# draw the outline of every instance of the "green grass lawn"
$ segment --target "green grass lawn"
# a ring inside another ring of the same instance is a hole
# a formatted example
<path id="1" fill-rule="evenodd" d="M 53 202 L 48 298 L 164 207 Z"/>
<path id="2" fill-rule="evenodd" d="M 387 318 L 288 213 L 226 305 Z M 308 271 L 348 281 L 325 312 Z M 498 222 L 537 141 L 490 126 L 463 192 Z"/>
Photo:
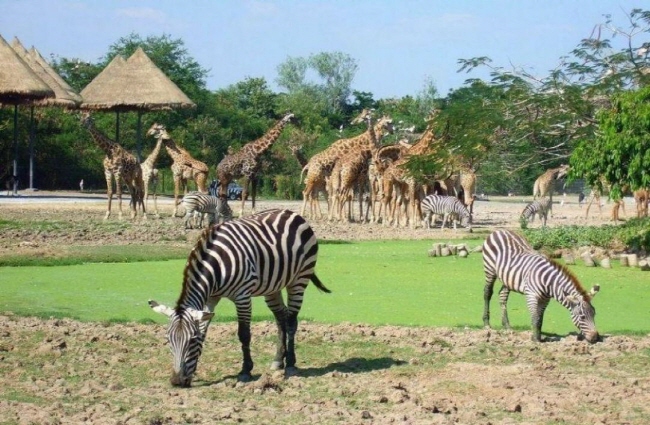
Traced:
<path id="1" fill-rule="evenodd" d="M 324 294 L 309 286 L 301 314 L 302 319 L 334 323 L 341 322 L 422 326 L 482 327 L 483 291 L 484 280 L 481 254 L 472 254 L 466 259 L 454 257 L 432 258 L 426 255 L 433 241 L 374 241 L 345 244 L 321 244 L 316 273 L 333 294 Z M 179 295 L 185 259 L 128 263 L 98 263 L 57 266 L 0 267 L 0 311 L 10 311 L 22 315 L 70 317 L 86 321 L 132 321 L 165 323 L 166 319 L 150 310 L 146 301 L 151 298 L 172 306 Z M 597 283 L 601 285 L 601 291 L 594 301 L 597 312 L 596 322 L 600 332 L 611 333 L 625 332 L 646 333 L 650 330 L 650 286 L 646 274 L 637 269 L 621 268 L 616 263 L 613 269 L 589 268 L 580 265 L 570 266 L 587 289 Z M 565 309 L 553 301 L 546 312 L 544 332 L 564 334 L 575 330 Z M 529 316 L 522 295 L 512 294 L 509 303 L 510 321 L 515 328 L 529 329 Z M 217 320 L 232 320 L 235 314 L 233 304 L 225 299 L 217 308 Z M 272 317 L 261 299 L 255 299 L 254 316 L 256 320 L 266 320 Z M 492 326 L 500 328 L 500 312 L 496 290 L 492 302 Z M 471 247 L 478 245 L 480 240 L 465 241 Z"/>

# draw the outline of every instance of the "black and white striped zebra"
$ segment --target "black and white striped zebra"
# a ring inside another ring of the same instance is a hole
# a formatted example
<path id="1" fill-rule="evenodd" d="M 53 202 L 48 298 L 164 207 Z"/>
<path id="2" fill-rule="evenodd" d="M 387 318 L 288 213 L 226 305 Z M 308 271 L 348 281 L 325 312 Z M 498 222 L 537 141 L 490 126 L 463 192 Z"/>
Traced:
<path id="1" fill-rule="evenodd" d="M 286 368 L 286 374 L 295 371 L 294 339 L 297 328 L 297 317 L 301 307 L 305 290 L 311 280 L 320 291 L 330 292 L 317 277 L 315 271 L 318 248 L 317 239 L 312 229 L 302 216 L 288 210 L 271 210 L 211 227 L 203 232 L 202 236 L 190 254 L 184 271 L 182 291 L 174 309 L 150 300 L 149 304 L 154 311 L 167 315 L 170 319 L 167 335 L 173 357 L 173 371 L 171 383 L 177 386 L 190 386 L 200 356 L 208 327 L 217 303 L 223 298 L 231 299 L 236 305 L 238 321 L 238 335 L 242 345 L 243 363 L 238 379 L 245 381 L 250 379 L 253 366 L 250 350 L 251 297 L 264 296 L 266 303 L 276 318 L 279 339 L 272 369 Z M 283 302 L 282 289 L 287 292 L 287 305 Z"/>
<path id="2" fill-rule="evenodd" d="M 599 288 L 596 284 L 589 293 L 583 289 L 575 276 L 565 267 L 536 252 L 520 235 L 507 230 L 497 230 L 489 235 L 483 245 L 483 261 L 485 277 L 483 322 L 489 328 L 490 312 L 490 302 L 495 281 L 498 277 L 503 283 L 499 296 L 502 313 L 502 323 L 505 328 L 510 327 L 507 312 L 507 302 L 510 291 L 522 293 L 526 298 L 532 324 L 532 340 L 541 342 L 541 331 L 544 312 L 551 298 L 553 298 L 570 311 L 572 321 L 590 343 L 594 343 L 600 338 L 595 325 L 595 310 L 591 303 Z"/>
<path id="3" fill-rule="evenodd" d="M 441 231 L 445 227 L 447 220 L 451 218 L 453 223 L 454 231 L 456 228 L 456 221 L 460 219 L 460 224 L 466 227 L 471 231 L 471 216 L 468 209 L 460 200 L 453 196 L 427 195 L 421 202 L 421 209 L 424 216 L 423 223 L 426 228 L 431 228 L 432 219 L 434 215 L 443 215 L 443 221 Z"/>
<path id="4" fill-rule="evenodd" d="M 205 214 L 210 215 L 209 225 L 221 221 L 232 220 L 232 211 L 228 204 L 226 197 L 217 197 L 199 192 L 192 192 L 185 195 L 181 202 L 186 211 L 184 218 L 184 223 L 186 228 L 197 227 L 202 227 Z M 189 221 L 194 220 L 194 227 Z"/>
<path id="5" fill-rule="evenodd" d="M 530 222 L 532 223 L 537 215 L 542 222 L 542 227 L 545 227 L 546 225 L 548 213 L 551 205 L 551 201 L 549 197 L 543 197 L 539 199 L 529 203 L 526 205 L 521 214 L 520 219 L 522 226 Z"/>

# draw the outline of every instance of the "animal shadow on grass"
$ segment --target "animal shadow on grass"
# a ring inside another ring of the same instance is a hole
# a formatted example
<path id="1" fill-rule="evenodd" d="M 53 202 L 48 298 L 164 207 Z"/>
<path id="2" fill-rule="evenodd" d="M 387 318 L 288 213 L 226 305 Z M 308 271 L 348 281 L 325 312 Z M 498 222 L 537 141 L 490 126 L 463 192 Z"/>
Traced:
<path id="1" fill-rule="evenodd" d="M 542 332 L 542 343 L 549 342 L 558 342 L 568 338 L 575 337 L 579 341 L 585 341 L 585 337 L 581 333 L 575 332 L 570 332 L 565 335 L 557 334 L 556 333 Z M 598 342 L 604 342 L 607 337 L 603 335 L 599 335 Z"/>
<path id="2" fill-rule="evenodd" d="M 406 364 L 407 362 L 386 357 L 371 359 L 354 357 L 341 362 L 332 363 L 322 367 L 297 368 L 295 376 L 300 377 L 313 377 L 322 376 L 330 372 L 353 373 L 362 373 L 391 368 L 391 367 Z M 226 375 L 217 380 L 207 380 L 197 379 L 192 382 L 192 387 L 202 387 L 215 385 L 227 381 L 239 379 L 237 375 Z M 251 383 L 257 380 L 263 375 L 259 374 L 252 375 Z"/>

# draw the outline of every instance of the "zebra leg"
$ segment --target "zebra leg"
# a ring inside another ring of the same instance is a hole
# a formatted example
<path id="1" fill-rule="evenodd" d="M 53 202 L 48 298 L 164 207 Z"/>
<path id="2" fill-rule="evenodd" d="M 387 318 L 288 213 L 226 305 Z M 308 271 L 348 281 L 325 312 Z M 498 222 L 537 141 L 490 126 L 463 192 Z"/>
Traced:
<path id="1" fill-rule="evenodd" d="M 286 342 L 287 338 L 287 311 L 282 298 L 281 292 L 276 293 L 265 297 L 266 304 L 273 313 L 275 317 L 278 333 L 278 338 L 276 355 L 271 365 L 271 370 L 279 370 L 284 369 L 285 365 L 284 362 L 286 354 L 287 346 Z"/>
<path id="2" fill-rule="evenodd" d="M 241 345 L 243 358 L 242 369 L 238 376 L 238 380 L 242 382 L 247 382 L 252 379 L 251 372 L 254 366 L 254 364 L 250 352 L 250 343 L 251 339 L 250 326 L 250 321 L 252 306 L 251 297 L 237 299 L 235 303 L 238 317 L 238 335 Z"/>
<path id="3" fill-rule="evenodd" d="M 296 369 L 295 365 L 296 363 L 295 346 L 295 335 L 297 331 L 298 324 L 297 317 L 299 312 L 289 311 L 287 315 L 287 340 L 286 363 L 286 368 L 285 373 L 290 375 L 296 373 Z"/>
<path id="4" fill-rule="evenodd" d="M 545 309 L 546 309 L 550 300 L 546 298 L 539 299 L 536 295 L 527 295 L 527 304 L 529 311 L 531 315 L 532 335 L 532 340 L 536 342 L 542 342 L 541 331 Z"/>
<path id="5" fill-rule="evenodd" d="M 507 311 L 507 303 L 510 291 L 505 284 L 501 288 L 499 292 L 500 304 L 502 312 L 502 325 L 504 329 L 510 329 L 510 325 L 508 316 Z"/>
<path id="6" fill-rule="evenodd" d="M 250 321 L 246 320 L 238 320 L 238 337 L 242 345 L 242 350 L 243 358 L 242 369 L 238 376 L 238 380 L 242 382 L 248 382 L 252 379 L 251 372 L 254 366 L 254 364 L 250 352 L 250 343 L 251 339 L 250 326 Z"/>
<path id="7" fill-rule="evenodd" d="M 485 270 L 486 279 L 486 283 L 484 289 L 484 306 L 483 321 L 485 327 L 490 328 L 490 301 L 493 294 L 493 290 L 496 279 L 496 275 L 489 270 Z"/>
<path id="8" fill-rule="evenodd" d="M 189 229 L 192 228 L 192 223 L 189 221 L 192 220 L 193 222 L 193 212 L 188 211 L 184 217 L 184 221 L 185 229 Z"/>

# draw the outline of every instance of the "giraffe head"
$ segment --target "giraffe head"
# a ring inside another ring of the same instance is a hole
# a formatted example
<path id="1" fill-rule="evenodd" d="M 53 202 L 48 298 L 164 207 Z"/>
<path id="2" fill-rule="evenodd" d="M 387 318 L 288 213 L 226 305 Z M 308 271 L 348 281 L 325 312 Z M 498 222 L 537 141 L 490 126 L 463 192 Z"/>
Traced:
<path id="1" fill-rule="evenodd" d="M 570 167 L 568 164 L 563 164 L 558 167 L 557 172 L 556 180 L 559 180 L 564 178 L 568 175 Z"/>
<path id="2" fill-rule="evenodd" d="M 379 138 L 386 134 L 394 134 L 394 127 L 392 117 L 385 115 L 379 119 L 375 125 L 375 132 Z"/>
<path id="3" fill-rule="evenodd" d="M 155 122 L 147 132 L 146 135 L 149 136 L 153 136 L 157 139 L 161 138 L 168 139 L 170 138 L 168 134 L 164 125 Z"/>
<path id="4" fill-rule="evenodd" d="M 282 118 L 281 122 L 284 124 L 291 122 L 291 120 L 295 118 L 295 116 L 293 113 L 289 112 L 285 114 L 286 115 Z"/>
<path id="5" fill-rule="evenodd" d="M 92 116 L 91 115 L 90 111 L 84 111 L 79 115 L 81 123 L 86 127 L 90 127 L 90 126 L 94 125 L 94 120 Z"/>
<path id="6" fill-rule="evenodd" d="M 374 111 L 374 109 L 364 108 L 357 117 L 356 117 L 350 122 L 353 126 L 354 125 L 369 121 L 372 117 L 372 115 Z"/>

